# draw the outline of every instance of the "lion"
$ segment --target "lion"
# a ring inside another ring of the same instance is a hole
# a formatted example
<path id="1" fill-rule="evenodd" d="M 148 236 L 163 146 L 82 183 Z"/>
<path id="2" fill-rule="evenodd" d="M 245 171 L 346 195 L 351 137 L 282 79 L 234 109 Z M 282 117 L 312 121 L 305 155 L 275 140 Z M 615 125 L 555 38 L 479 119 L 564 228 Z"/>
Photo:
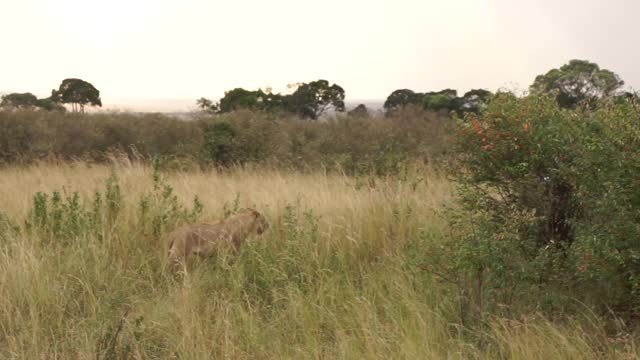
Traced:
<path id="1" fill-rule="evenodd" d="M 217 221 L 211 223 L 189 224 L 178 227 L 167 236 L 169 244 L 168 256 L 170 269 L 174 271 L 179 268 L 181 263 L 194 256 L 199 256 L 203 258 L 215 255 L 221 247 L 230 247 L 236 253 L 249 236 L 253 234 L 261 235 L 270 227 L 264 216 L 254 209 L 243 209 L 236 214 L 226 219 Z"/>

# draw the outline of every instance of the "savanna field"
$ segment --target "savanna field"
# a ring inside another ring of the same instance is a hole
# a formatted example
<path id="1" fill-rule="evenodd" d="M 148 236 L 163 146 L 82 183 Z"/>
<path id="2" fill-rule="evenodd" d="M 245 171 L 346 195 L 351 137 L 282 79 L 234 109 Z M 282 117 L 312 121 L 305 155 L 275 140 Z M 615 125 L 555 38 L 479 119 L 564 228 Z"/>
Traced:
<path id="1" fill-rule="evenodd" d="M 390 359 L 636 359 L 640 353 L 636 328 L 640 289 L 637 216 L 638 121 L 640 112 L 633 104 L 612 105 L 595 110 L 561 110 L 551 99 L 504 96 L 495 99 L 484 113 L 450 121 L 455 130 L 442 125 L 439 116 L 413 114 L 406 121 L 349 119 L 323 124 L 262 122 L 247 114 L 200 125 L 156 121 L 188 133 L 200 131 L 206 135 L 200 143 L 179 144 L 159 137 L 141 144 L 153 149 L 154 141 L 174 143 L 177 155 L 150 162 L 125 155 L 37 160 L 37 156 L 52 148 L 85 153 L 71 146 L 79 141 L 48 143 L 33 135 L 55 132 L 53 122 L 34 114 L 23 115 L 24 129 L 11 125 L 11 115 L 0 116 L 0 125 L 14 130 L 12 140 L 1 143 L 7 162 L 0 170 L 0 358 L 15 359 Z M 190 263 L 184 278 L 165 271 L 167 248 L 164 235 L 178 225 L 224 218 L 246 207 L 256 208 L 266 216 L 271 226 L 262 236 L 253 236 L 240 251 Z M 102 145 L 106 138 L 127 135 L 122 119 L 95 121 L 75 115 L 55 115 L 75 125 L 76 132 Z M 197 166 L 198 159 L 183 160 L 203 149 L 216 165 L 242 157 L 245 166 Z M 334 159 L 335 166 L 299 166 L 308 158 Z M 455 139 L 450 145 L 418 135 L 445 134 Z M 250 130 L 240 133 L 232 129 L 238 122 Z M 267 142 L 257 135 L 266 133 L 279 141 Z M 259 147 L 245 153 L 248 144 Z M 276 158 L 289 163 L 273 165 Z"/>
<path id="2" fill-rule="evenodd" d="M 52 236 L 52 225 L 43 225 L 43 233 L 14 233 L 5 224 L 0 264 L 2 358 L 178 358 L 182 359 L 249 358 L 510 358 L 537 359 L 634 358 L 634 343 L 611 344 L 603 322 L 585 310 L 584 319 L 555 324 L 536 314 L 518 319 L 488 317 L 486 326 L 471 333 L 463 328 L 457 291 L 420 268 L 415 248 L 425 241 L 437 241 L 448 232 L 440 208 L 452 200 L 454 185 L 435 171 L 421 169 L 420 178 L 378 180 L 374 187 L 360 185 L 357 180 L 343 176 L 239 169 L 228 173 L 202 172 L 172 173 L 163 178 L 162 186 L 169 186 L 188 212 L 194 211 L 192 200 L 197 196 L 203 207 L 194 217 L 200 220 L 220 217 L 237 207 L 252 206 L 264 212 L 273 226 L 262 238 L 251 240 L 238 257 L 223 257 L 200 263 L 182 282 L 163 272 L 166 246 L 153 232 L 153 218 L 166 227 L 173 225 L 172 201 L 153 189 L 153 168 L 137 164 L 98 166 L 77 164 L 5 168 L 0 177 L 1 199 L 5 215 L 20 225 L 32 218 L 34 192 L 51 193 L 61 191 L 59 235 L 69 230 L 71 217 L 91 216 L 69 208 L 67 201 L 76 191 L 82 204 L 91 210 L 96 190 L 106 196 L 108 179 L 115 173 L 119 187 L 117 214 L 108 224 L 108 204 L 99 209 L 101 225 L 78 232 L 78 237 Z M 144 198 L 154 205 L 145 216 L 140 207 Z M 46 221 L 56 221 L 52 213 Z"/>

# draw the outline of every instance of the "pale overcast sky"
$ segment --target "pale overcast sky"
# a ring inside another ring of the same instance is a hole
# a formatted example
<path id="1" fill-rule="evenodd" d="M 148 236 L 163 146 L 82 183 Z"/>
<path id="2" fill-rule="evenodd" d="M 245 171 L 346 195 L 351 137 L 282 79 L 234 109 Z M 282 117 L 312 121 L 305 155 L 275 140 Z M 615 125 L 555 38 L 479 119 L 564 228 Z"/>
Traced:
<path id="1" fill-rule="evenodd" d="M 640 89 L 640 0 L 322 0 L 238 0 L 234 1 L 196 0 L 0 0 L 0 91 L 31 92 L 45 96 L 65 78 L 76 77 L 89 81 L 100 90 L 105 106 L 126 99 L 184 99 L 190 103 L 202 96 L 217 99 L 227 90 L 237 87 L 252 89 L 271 86 L 277 91 L 285 90 L 286 84 L 323 78 L 345 87 L 347 100 L 384 99 L 393 89 L 404 88 L 425 91 L 453 88 L 461 92 L 474 88 L 497 89 L 502 87 L 525 90 L 536 76 L 575 58 L 590 60 L 619 74 L 629 88 Z"/>

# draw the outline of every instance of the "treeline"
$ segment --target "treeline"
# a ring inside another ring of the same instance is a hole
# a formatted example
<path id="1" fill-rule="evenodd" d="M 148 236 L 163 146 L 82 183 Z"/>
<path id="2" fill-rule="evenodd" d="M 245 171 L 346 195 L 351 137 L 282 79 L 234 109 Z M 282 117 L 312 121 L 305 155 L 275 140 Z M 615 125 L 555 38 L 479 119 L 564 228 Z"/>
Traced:
<path id="1" fill-rule="evenodd" d="M 311 82 L 286 85 L 293 92 L 289 94 L 274 93 L 271 88 L 252 90 L 237 88 L 225 92 L 224 96 L 216 102 L 204 97 L 197 100 L 196 104 L 205 113 L 218 115 L 240 110 L 250 110 L 285 116 L 293 115 L 303 119 L 316 120 L 329 111 L 336 113 L 345 112 L 345 90 L 340 85 L 322 79 Z M 622 100 L 627 99 L 638 99 L 638 94 L 621 90 L 624 83 L 617 74 L 589 61 L 573 59 L 567 64 L 537 76 L 529 88 L 530 95 L 553 95 L 562 108 L 574 108 L 581 103 L 594 108 L 599 101 L 610 99 Z M 428 111 L 454 113 L 461 117 L 466 113 L 478 114 L 485 109 L 495 94 L 485 89 L 473 89 L 459 96 L 456 89 L 422 92 L 407 89 L 397 89 L 387 96 L 384 106 L 386 116 L 408 105 L 420 107 Z M 39 99 L 31 93 L 13 93 L 2 96 L 0 103 L 0 109 L 9 110 L 29 110 L 66 111 L 65 104 L 69 104 L 74 112 L 84 112 L 85 106 L 102 106 L 100 92 L 90 83 L 80 79 L 71 78 L 63 80 L 58 89 L 52 89 L 50 97 Z M 368 110 L 364 104 L 360 104 L 348 113 L 353 116 L 368 116 Z"/>
<path id="2" fill-rule="evenodd" d="M 329 110 L 337 113 L 346 111 L 344 102 L 345 92 L 343 88 L 337 84 L 329 85 L 328 81 L 323 79 L 307 83 L 301 83 L 288 86 L 297 89 L 291 94 L 272 93 L 271 89 L 247 90 L 239 87 L 226 92 L 224 96 L 216 103 L 204 97 L 197 100 L 197 105 L 204 111 L 211 114 L 222 114 L 244 109 L 279 114 L 292 114 L 304 119 L 316 120 Z M 459 115 L 468 112 L 477 113 L 484 109 L 493 95 L 490 91 L 482 89 L 474 89 L 459 97 L 456 90 L 450 89 L 434 92 L 419 93 L 409 89 L 400 89 L 392 92 L 387 98 L 384 104 L 385 113 L 388 114 L 409 105 L 420 107 L 427 111 L 439 112 L 443 111 L 450 112 L 454 111 Z M 364 104 L 360 104 L 348 113 L 352 116 L 366 116 L 370 113 Z"/>
<path id="3" fill-rule="evenodd" d="M 336 112 L 345 112 L 344 104 L 345 90 L 337 84 L 329 85 L 328 80 L 319 80 L 308 83 L 301 83 L 287 86 L 296 90 L 291 94 L 275 94 L 269 89 L 248 90 L 241 88 L 230 90 L 216 103 L 204 97 L 197 100 L 198 107 L 209 113 L 222 114 L 241 109 L 247 109 L 272 113 L 290 113 L 306 119 L 318 119 L 327 109 L 332 109 Z M 616 74 L 609 70 L 600 68 L 597 64 L 584 60 L 572 60 L 567 64 L 536 77 L 529 89 L 531 95 L 551 95 L 555 97 L 559 105 L 564 108 L 574 108 L 581 103 L 593 107 L 601 100 L 612 99 L 619 101 L 630 98 L 637 99 L 637 94 L 620 90 L 625 82 Z M 428 111 L 452 113 L 462 116 L 466 113 L 478 114 L 485 109 L 495 94 L 485 89 L 473 89 L 459 96 L 456 89 L 447 89 L 436 91 L 421 92 L 408 89 L 399 89 L 392 92 L 386 99 L 384 106 L 386 116 L 409 105 L 422 108 Z M 368 110 L 364 104 L 359 104 L 349 115 L 366 115 Z"/>
<path id="4" fill-rule="evenodd" d="M 81 159 L 92 162 L 107 161 L 110 153 L 117 152 L 144 158 L 158 157 L 165 166 L 175 168 L 200 167 L 225 167 L 250 163 L 274 165 L 298 169 L 323 168 L 344 171 L 349 174 L 375 173 L 382 174 L 399 171 L 404 163 L 415 161 L 424 162 L 439 158 L 447 152 L 451 121 L 447 116 L 428 112 L 416 107 L 408 107 L 384 119 L 347 115 L 321 122 L 307 121 L 294 116 L 282 117 L 263 112 L 244 110 L 218 115 L 203 115 L 192 121 L 185 121 L 162 115 L 48 113 L 39 111 L 0 111 L 0 163 L 29 163 L 53 157 L 63 160 Z"/>
<path id="5" fill-rule="evenodd" d="M 38 98 L 33 94 L 29 92 L 25 93 L 12 93 L 3 95 L 0 101 L 0 109 L 9 110 L 40 110 L 60 112 L 65 112 L 66 108 L 63 104 L 70 104 L 73 112 L 84 112 L 85 105 L 96 106 L 103 106 L 100 97 L 100 92 L 90 83 L 80 79 L 70 78 L 62 81 L 58 89 L 51 90 L 51 95 L 46 98 Z"/>
<path id="6" fill-rule="evenodd" d="M 296 90 L 291 94 L 273 93 L 270 88 L 265 90 L 259 89 L 254 91 L 238 88 L 225 92 L 225 96 L 217 103 L 205 98 L 201 98 L 196 102 L 200 108 L 207 112 L 221 114 L 243 109 L 263 111 L 274 113 L 290 113 L 306 119 L 317 119 L 330 108 L 337 112 L 345 112 L 345 90 L 337 84 L 330 85 L 328 81 L 323 79 L 306 83 L 293 84 L 288 86 Z"/>
<path id="7" fill-rule="evenodd" d="M 202 110 L 195 121 L 185 122 L 158 114 L 141 116 L 126 114 L 64 114 L 60 111 L 39 111 L 65 109 L 64 104 L 69 104 L 74 112 L 84 112 L 84 106 L 101 106 L 100 92 L 91 84 L 81 79 L 65 79 L 48 99 L 38 99 L 30 94 L 10 94 L 3 96 L 0 106 L 0 163 L 31 162 L 51 155 L 65 159 L 82 158 L 92 161 L 104 161 L 108 151 L 121 151 L 146 157 L 158 156 L 186 166 L 227 166 L 250 163 L 274 163 L 297 168 L 322 166 L 342 169 L 349 173 L 374 172 L 378 174 L 396 170 L 405 161 L 425 161 L 441 158 L 449 149 L 448 142 L 453 135 L 449 130 L 454 124 L 450 116 L 465 117 L 482 114 L 490 103 L 500 94 L 481 89 L 472 90 L 460 96 L 454 89 L 426 92 L 401 89 L 393 91 L 384 102 L 385 117 L 371 117 L 363 104 L 345 114 L 345 91 L 341 86 L 322 80 L 292 85 L 292 94 L 275 94 L 269 89 L 248 90 L 239 88 L 228 91 L 217 103 L 203 97 L 197 101 Z M 584 60 L 572 60 L 567 64 L 536 77 L 529 89 L 530 95 L 549 95 L 564 109 L 583 107 L 594 109 L 603 103 L 637 101 L 637 94 L 622 91 L 623 82 L 616 73 Z M 325 121 L 315 121 L 328 112 L 336 113 Z"/>

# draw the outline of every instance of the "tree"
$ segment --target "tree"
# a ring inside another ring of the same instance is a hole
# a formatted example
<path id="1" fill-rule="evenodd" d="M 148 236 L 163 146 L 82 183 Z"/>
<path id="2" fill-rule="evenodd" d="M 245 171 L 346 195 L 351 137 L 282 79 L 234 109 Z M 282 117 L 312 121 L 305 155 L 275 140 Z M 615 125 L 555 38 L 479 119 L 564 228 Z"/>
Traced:
<path id="1" fill-rule="evenodd" d="M 309 118 L 315 120 L 319 118 L 325 111 L 332 107 L 335 111 L 344 112 L 345 108 L 344 100 L 345 96 L 345 92 L 343 88 L 336 84 L 330 85 L 328 81 L 323 79 L 308 83 L 304 83 L 298 87 L 294 93 L 283 97 L 283 104 L 286 109 L 304 118 Z"/>
<path id="2" fill-rule="evenodd" d="M 100 93 L 92 84 L 80 79 L 70 78 L 62 81 L 62 82 L 58 90 L 52 90 L 52 94 L 51 99 L 55 102 L 70 103 L 74 112 L 81 111 L 83 114 L 85 105 L 98 106 L 103 106 L 100 97 Z"/>
<path id="3" fill-rule="evenodd" d="M 348 112 L 348 115 L 354 117 L 366 117 L 369 115 L 367 107 L 363 104 L 360 104 Z"/>
<path id="4" fill-rule="evenodd" d="M 439 111 L 443 110 L 450 111 L 455 109 L 458 100 L 457 95 L 457 91 L 453 89 L 446 89 L 439 91 L 429 92 L 423 93 L 415 92 L 409 89 L 400 89 L 392 92 L 387 98 L 384 104 L 384 107 L 387 113 L 411 104 L 419 106 L 426 110 L 435 111 Z"/>
<path id="5" fill-rule="evenodd" d="M 40 109 L 48 111 L 60 111 L 64 112 L 66 109 L 61 105 L 57 103 L 50 98 L 39 99 L 31 93 L 13 93 L 2 96 L 2 100 L 0 103 L 0 107 L 5 108 L 28 110 L 35 109 Z"/>
<path id="6" fill-rule="evenodd" d="M 387 113 L 391 111 L 396 110 L 405 106 L 409 104 L 422 104 L 424 94 L 415 92 L 409 89 L 399 89 L 392 92 L 387 98 L 383 106 Z"/>
<path id="7" fill-rule="evenodd" d="M 230 112 L 241 109 L 258 109 L 260 101 L 259 96 L 257 91 L 252 91 L 246 90 L 242 88 L 237 88 L 225 92 L 225 96 L 221 99 L 220 99 L 218 107 L 220 113 Z"/>
<path id="8" fill-rule="evenodd" d="M 197 101 L 201 108 L 208 108 L 218 113 L 226 113 L 241 109 L 245 109 L 271 111 L 277 111 L 283 109 L 283 96 L 279 94 L 274 94 L 270 92 L 266 92 L 262 90 L 252 91 L 241 88 L 235 88 L 235 89 L 225 92 L 225 96 L 221 99 L 218 104 L 213 105 L 210 100 L 203 98 Z"/>
<path id="9" fill-rule="evenodd" d="M 202 97 L 200 99 L 196 100 L 196 104 L 205 112 L 210 113 L 214 113 L 218 112 L 218 106 L 212 102 L 212 100 Z"/>
<path id="10" fill-rule="evenodd" d="M 487 107 L 488 102 L 494 96 L 490 91 L 482 89 L 472 89 L 466 93 L 461 97 L 456 99 L 455 103 L 454 108 L 461 117 L 465 112 L 468 112 L 478 114 Z"/>
<path id="11" fill-rule="evenodd" d="M 320 80 L 312 82 L 296 84 L 296 89 L 294 93 L 289 95 L 275 94 L 268 87 L 265 92 L 261 89 L 254 91 L 238 88 L 225 92 L 224 97 L 215 105 L 209 100 L 205 98 L 198 99 L 196 104 L 204 110 L 219 113 L 226 113 L 241 109 L 246 109 L 271 112 L 279 112 L 284 111 L 299 115 L 304 118 L 316 119 L 332 106 L 337 111 L 345 111 L 344 99 L 346 94 L 341 87 L 335 84 L 331 85 L 325 80 Z"/>
<path id="12" fill-rule="evenodd" d="M 41 109 L 49 111 L 65 112 L 66 108 L 62 105 L 60 103 L 56 102 L 50 97 L 46 98 L 37 100 L 35 106 Z"/>
<path id="13" fill-rule="evenodd" d="M 584 102 L 592 106 L 596 104 L 598 100 L 612 96 L 625 83 L 613 72 L 605 69 L 601 69 L 597 64 L 584 60 L 575 60 L 575 59 L 557 69 L 552 69 L 545 74 L 537 76 L 534 82 L 530 87 L 530 91 L 532 95 L 546 94 L 555 94 L 556 99 L 561 107 L 568 108 L 574 108 L 580 103 Z"/>
<path id="14" fill-rule="evenodd" d="M 457 91 L 452 89 L 447 89 L 436 92 L 428 92 L 422 95 L 422 99 L 421 103 L 425 110 L 429 110 L 436 111 L 445 110 L 449 111 L 453 109 L 457 98 Z"/>
<path id="15" fill-rule="evenodd" d="M 37 97 L 31 93 L 13 93 L 2 96 L 2 100 L 0 103 L 0 107 L 6 108 L 25 109 L 31 109 L 37 106 Z"/>

